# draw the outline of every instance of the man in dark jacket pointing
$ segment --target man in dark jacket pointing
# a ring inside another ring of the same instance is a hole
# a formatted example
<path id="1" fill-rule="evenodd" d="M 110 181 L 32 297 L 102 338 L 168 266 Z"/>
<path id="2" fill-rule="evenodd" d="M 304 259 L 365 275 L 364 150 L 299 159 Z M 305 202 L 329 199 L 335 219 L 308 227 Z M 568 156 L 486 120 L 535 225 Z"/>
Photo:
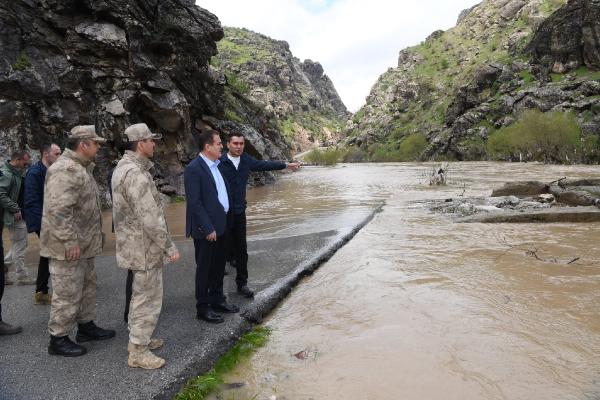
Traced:
<path id="1" fill-rule="evenodd" d="M 233 247 L 237 272 L 236 281 L 238 292 L 248 298 L 253 298 L 254 292 L 247 287 L 248 274 L 247 265 L 248 259 L 246 233 L 246 189 L 250 171 L 264 171 L 281 170 L 287 168 L 294 171 L 300 167 L 300 163 L 288 163 L 273 161 L 258 160 L 249 155 L 244 153 L 245 139 L 242 133 L 232 133 L 227 141 L 228 152 L 221 156 L 219 169 L 231 188 L 232 198 L 233 221 L 228 226 L 228 236 Z"/>

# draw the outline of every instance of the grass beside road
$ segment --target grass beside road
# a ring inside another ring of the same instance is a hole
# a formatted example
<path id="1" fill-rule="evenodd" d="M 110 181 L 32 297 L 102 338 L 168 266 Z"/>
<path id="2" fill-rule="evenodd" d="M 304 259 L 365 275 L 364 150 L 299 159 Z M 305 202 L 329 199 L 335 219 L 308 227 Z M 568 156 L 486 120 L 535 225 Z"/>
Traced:
<path id="1" fill-rule="evenodd" d="M 247 358 L 259 348 L 264 346 L 270 334 L 270 330 L 265 327 L 256 327 L 241 337 L 234 347 L 222 356 L 213 368 L 203 375 L 190 379 L 182 390 L 176 395 L 175 400 L 202 400 L 209 394 L 215 391 L 218 387 L 224 383 L 223 376 L 230 371 L 241 361 Z"/>

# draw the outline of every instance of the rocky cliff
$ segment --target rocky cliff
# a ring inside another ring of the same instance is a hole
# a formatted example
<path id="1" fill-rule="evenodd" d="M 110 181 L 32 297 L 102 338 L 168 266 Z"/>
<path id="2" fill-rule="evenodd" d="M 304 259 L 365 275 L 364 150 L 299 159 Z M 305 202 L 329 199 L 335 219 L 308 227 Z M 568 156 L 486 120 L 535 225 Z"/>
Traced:
<path id="1" fill-rule="evenodd" d="M 569 111 L 574 113 L 584 136 L 600 136 L 600 76 L 599 69 L 600 29 L 600 2 L 596 0 L 542 0 L 486 0 L 461 14 L 456 26 L 445 32 L 436 30 L 421 45 L 401 50 L 397 68 L 391 68 L 378 79 L 364 105 L 355 115 L 347 130 L 349 137 L 345 143 L 367 149 L 376 147 L 383 152 L 397 150 L 407 138 L 422 135 L 424 144 L 412 157 L 421 159 L 444 158 L 463 160 L 487 158 L 486 143 L 489 136 L 497 129 L 511 125 L 522 110 L 536 108 L 542 111 Z"/>
<path id="2" fill-rule="evenodd" d="M 262 110 L 273 126 L 280 129 L 297 152 L 339 140 L 342 128 L 348 118 L 349 114 L 330 80 L 319 63 L 308 60 L 302 62 L 292 54 L 287 42 L 276 40 L 250 30 L 226 27 L 225 36 L 218 44 L 218 53 L 214 58 L 212 64 L 225 73 L 231 95 L 243 95 L 252 100 Z M 243 121 L 235 101 L 228 101 L 226 113 L 231 120 Z"/>
<path id="3" fill-rule="evenodd" d="M 208 125 L 218 128 L 224 133 L 243 131 L 249 139 L 248 150 L 259 158 L 287 159 L 289 148 L 275 127 L 268 126 L 264 111 L 242 95 L 236 94 L 236 104 L 243 108 L 244 121 L 229 121 L 225 113 L 229 98 L 224 75 L 209 65 L 210 60 L 217 52 L 217 42 L 223 38 L 223 30 L 217 16 L 196 6 L 192 0 L 15 0 L 0 2 L 0 161 L 5 160 L 13 149 L 25 147 L 34 150 L 47 140 L 63 144 L 71 127 L 80 124 L 96 124 L 98 134 L 110 140 L 98 157 L 97 179 L 106 194 L 106 173 L 124 145 L 123 130 L 132 123 L 144 122 L 164 136 L 156 157 L 156 182 L 165 194 L 182 193 L 182 168 L 197 152 L 193 129 Z"/>

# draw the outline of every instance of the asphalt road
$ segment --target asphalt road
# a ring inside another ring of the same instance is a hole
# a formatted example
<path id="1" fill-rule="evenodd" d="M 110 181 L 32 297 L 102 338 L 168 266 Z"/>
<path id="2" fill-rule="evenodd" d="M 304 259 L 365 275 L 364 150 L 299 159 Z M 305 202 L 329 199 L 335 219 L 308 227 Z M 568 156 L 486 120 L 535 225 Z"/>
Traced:
<path id="1" fill-rule="evenodd" d="M 0 337 L 0 400 L 17 399 L 155 399 L 171 398 L 189 378 L 207 371 L 221 355 L 231 347 L 239 337 L 272 310 L 304 276 L 316 268 L 354 235 L 373 216 L 374 210 L 365 210 L 349 214 L 345 213 L 326 222 L 315 221 L 308 233 L 298 235 L 296 229 L 283 230 L 284 234 L 271 238 L 249 238 L 249 286 L 258 292 L 254 300 L 246 300 L 235 293 L 235 271 L 228 267 L 229 275 L 225 277 L 225 288 L 229 301 L 242 307 L 240 314 L 225 315 L 225 323 L 216 325 L 209 324 L 195 319 L 194 281 L 195 263 L 192 243 L 188 241 L 178 243 L 182 254 L 181 262 L 165 267 L 163 308 L 155 336 L 165 339 L 165 345 L 155 352 L 168 362 L 161 370 L 150 371 L 128 368 L 127 361 L 128 328 L 123 320 L 126 272 L 117 267 L 114 256 L 103 256 L 96 259 L 98 282 L 96 323 L 101 327 L 115 329 L 118 335 L 113 340 L 85 343 L 89 353 L 83 357 L 69 358 L 47 355 L 48 336 L 47 329 L 49 306 L 33 306 L 34 286 L 7 286 L 3 300 L 3 317 L 7 322 L 23 325 L 24 333 L 17 335 Z"/>

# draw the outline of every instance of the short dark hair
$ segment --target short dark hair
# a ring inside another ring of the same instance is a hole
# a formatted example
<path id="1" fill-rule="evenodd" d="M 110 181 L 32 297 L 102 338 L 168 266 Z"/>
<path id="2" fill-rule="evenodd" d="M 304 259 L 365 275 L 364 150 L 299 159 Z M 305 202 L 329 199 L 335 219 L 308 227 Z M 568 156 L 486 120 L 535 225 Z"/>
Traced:
<path id="1" fill-rule="evenodd" d="M 58 144 L 51 142 L 48 143 L 43 143 L 40 147 L 40 153 L 42 157 L 45 152 L 50 152 L 53 145 L 55 145 L 59 148 Z"/>
<path id="2" fill-rule="evenodd" d="M 74 151 L 76 150 L 80 142 L 81 144 L 82 140 L 83 139 L 75 138 L 69 138 L 67 141 L 66 147 L 71 150 Z"/>
<path id="3" fill-rule="evenodd" d="M 228 142 L 230 142 L 233 138 L 234 137 L 240 137 L 244 139 L 245 139 L 245 137 L 243 133 L 237 133 L 233 132 L 235 133 L 230 133 L 228 137 Z"/>
<path id="4" fill-rule="evenodd" d="M 126 150 L 133 151 L 134 153 L 137 149 L 137 148 L 139 141 L 128 141 L 126 145 Z"/>
<path id="5" fill-rule="evenodd" d="M 214 143 L 214 135 L 215 135 L 219 136 L 219 132 L 215 130 L 211 129 L 201 130 L 197 137 L 198 144 L 200 151 L 204 150 L 206 144 L 210 144 Z"/>
<path id="6" fill-rule="evenodd" d="M 14 151 L 11 155 L 11 161 L 20 160 L 24 159 L 26 157 L 24 156 L 30 157 L 29 151 L 21 149 Z"/>
<path id="7" fill-rule="evenodd" d="M 52 144 L 53 143 L 43 143 L 40 147 L 40 154 L 42 157 L 45 152 L 49 152 L 51 148 Z"/>

